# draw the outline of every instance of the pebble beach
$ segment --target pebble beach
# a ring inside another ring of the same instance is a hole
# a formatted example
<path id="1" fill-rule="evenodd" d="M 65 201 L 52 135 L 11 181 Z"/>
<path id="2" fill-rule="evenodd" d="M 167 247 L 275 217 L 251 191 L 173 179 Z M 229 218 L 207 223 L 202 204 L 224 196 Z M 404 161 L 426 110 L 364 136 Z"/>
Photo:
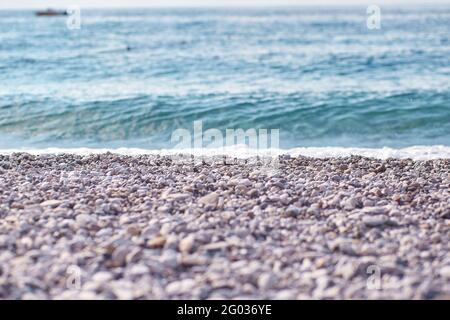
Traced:
<path id="1" fill-rule="evenodd" d="M 229 165 L 221 162 L 177 163 L 168 156 L 145 155 L 127 156 L 108 153 L 96 155 L 35 155 L 17 153 L 0 156 L 0 299 L 450 299 L 450 159 L 421 161 L 394 159 L 381 160 L 356 156 L 321 159 L 317 158 L 280 156 L 277 170 L 269 171 L 246 159 Z"/>

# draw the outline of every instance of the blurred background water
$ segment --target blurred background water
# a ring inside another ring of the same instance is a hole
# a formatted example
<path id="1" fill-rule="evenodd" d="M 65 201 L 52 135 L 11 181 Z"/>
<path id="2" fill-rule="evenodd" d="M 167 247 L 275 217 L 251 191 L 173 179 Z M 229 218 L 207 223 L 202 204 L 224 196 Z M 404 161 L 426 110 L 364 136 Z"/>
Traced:
<path id="1" fill-rule="evenodd" d="M 134 147 L 149 149 L 170 148 L 170 134 L 177 128 L 192 129 L 193 120 L 203 120 L 204 129 L 249 128 L 280 128 L 280 147 L 404 147 L 418 145 L 450 145 L 450 7 L 390 8 L 382 9 L 381 30 L 369 30 L 366 26 L 366 7 L 326 8 L 297 8 L 221 9 L 82 10 L 81 30 L 68 30 L 65 17 L 37 18 L 32 11 L 0 11 L 0 149 L 14 148 L 79 147 L 103 148 Z"/>

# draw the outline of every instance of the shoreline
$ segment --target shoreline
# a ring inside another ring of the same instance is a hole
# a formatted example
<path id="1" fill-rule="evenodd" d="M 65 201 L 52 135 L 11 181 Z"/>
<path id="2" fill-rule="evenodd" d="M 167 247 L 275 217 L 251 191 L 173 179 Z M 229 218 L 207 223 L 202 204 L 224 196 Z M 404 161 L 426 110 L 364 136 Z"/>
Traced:
<path id="1" fill-rule="evenodd" d="M 313 158 L 339 158 L 355 156 L 385 160 L 390 158 L 399 159 L 425 160 L 450 159 L 450 146 L 440 145 L 419 145 L 400 148 L 392 148 L 388 147 L 376 148 L 336 147 L 299 147 L 287 149 L 271 149 L 257 150 L 248 148 L 246 145 L 237 145 L 230 147 L 194 149 L 154 149 L 132 148 L 91 148 L 87 147 L 73 148 L 61 148 L 57 147 L 49 148 L 38 148 L 0 149 L 0 155 L 11 155 L 17 153 L 25 153 L 33 155 L 52 155 L 69 154 L 85 156 L 110 153 L 122 156 L 139 156 L 150 155 L 157 156 L 190 155 L 210 157 L 213 156 L 227 156 L 237 158 L 248 158 L 258 156 L 267 156 L 271 157 L 287 155 L 293 157 L 297 157 L 301 156 Z"/>
<path id="2" fill-rule="evenodd" d="M 0 297 L 11 299 L 214 299 L 218 298 L 279 299 L 449 299 L 450 290 L 450 159 L 419 161 L 404 159 L 371 159 L 358 156 L 321 159 L 304 157 L 281 156 L 275 172 L 241 162 L 231 165 L 217 163 L 173 164 L 171 157 L 152 155 L 127 156 L 112 154 L 80 155 L 71 154 L 49 155 L 16 154 L 0 156 Z"/>

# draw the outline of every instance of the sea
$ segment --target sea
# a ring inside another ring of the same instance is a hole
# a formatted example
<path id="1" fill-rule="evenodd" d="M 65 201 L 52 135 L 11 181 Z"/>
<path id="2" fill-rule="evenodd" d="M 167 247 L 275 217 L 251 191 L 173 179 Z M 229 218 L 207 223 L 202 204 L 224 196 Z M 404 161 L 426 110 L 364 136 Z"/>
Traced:
<path id="1" fill-rule="evenodd" d="M 80 9 L 79 26 L 69 23 L 73 16 L 38 17 L 33 10 L 0 11 L 0 153 L 21 151 L 93 153 L 111 150 L 126 154 L 162 153 L 174 147 L 173 133 L 178 129 L 193 131 L 194 121 L 202 121 L 203 130 L 216 129 L 225 134 L 227 129 L 279 130 L 279 142 L 276 147 L 282 153 L 297 153 L 313 156 L 334 156 L 356 154 L 379 157 L 450 158 L 450 6 L 405 6 L 399 7 L 380 7 L 379 23 L 376 27 L 367 20 L 374 18 L 365 6 L 339 7 L 184 8 L 124 9 Z"/>

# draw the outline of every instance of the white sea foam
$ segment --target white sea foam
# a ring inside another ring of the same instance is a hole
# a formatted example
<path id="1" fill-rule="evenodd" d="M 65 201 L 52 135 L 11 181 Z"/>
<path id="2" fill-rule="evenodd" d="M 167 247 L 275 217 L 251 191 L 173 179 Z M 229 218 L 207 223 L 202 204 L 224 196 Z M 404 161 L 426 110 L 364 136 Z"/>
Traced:
<path id="1" fill-rule="evenodd" d="M 55 148 L 33 149 L 6 149 L 0 150 L 0 154 L 6 155 L 19 152 L 23 152 L 36 155 L 45 154 L 75 154 L 79 155 L 100 154 L 108 152 L 121 155 L 128 155 L 132 156 L 143 155 L 161 155 L 192 154 L 198 156 L 211 156 L 224 155 L 239 158 L 246 158 L 254 156 L 275 156 L 280 155 L 303 156 L 320 158 L 339 157 L 345 157 L 355 155 L 380 159 L 395 158 L 420 160 L 441 159 L 450 159 L 450 146 L 434 145 L 436 146 L 414 146 L 403 148 L 362 148 L 340 147 L 309 147 L 286 149 L 269 149 L 264 151 L 251 149 L 244 146 L 239 146 L 211 149 L 163 149 L 157 150 L 134 148 L 120 148 L 112 149 L 100 148 L 96 149 L 92 148 Z"/>

